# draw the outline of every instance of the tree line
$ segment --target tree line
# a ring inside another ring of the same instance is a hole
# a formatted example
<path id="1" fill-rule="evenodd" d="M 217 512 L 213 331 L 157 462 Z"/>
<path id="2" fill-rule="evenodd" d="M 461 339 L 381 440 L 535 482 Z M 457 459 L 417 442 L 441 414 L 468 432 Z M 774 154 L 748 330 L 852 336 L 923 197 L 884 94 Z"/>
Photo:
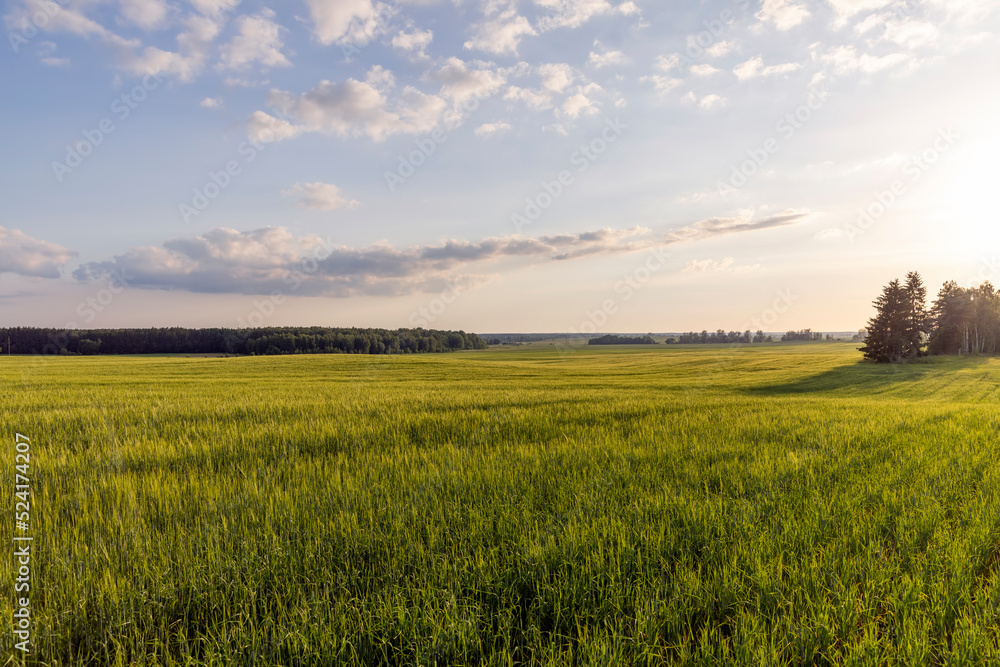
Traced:
<path id="1" fill-rule="evenodd" d="M 611 334 L 607 334 L 602 336 L 588 340 L 588 345 L 623 345 L 646 344 L 657 344 L 657 342 L 651 335 L 637 336 L 626 336 Z"/>
<path id="2" fill-rule="evenodd" d="M 487 348 L 486 343 L 478 335 L 461 331 L 426 330 L 421 328 L 392 330 L 368 328 L 278 327 L 247 329 L 207 328 L 200 329 L 172 328 L 65 330 L 45 328 L 17 327 L 0 329 L 0 344 L 5 352 L 17 354 L 204 354 L 267 355 L 310 353 L 398 354 L 409 353 L 430 353 Z"/>
<path id="3" fill-rule="evenodd" d="M 731 344 L 735 343 L 746 344 L 772 342 L 774 336 L 766 335 L 761 329 L 754 333 L 749 330 L 742 332 L 733 331 L 727 332 L 721 328 L 711 333 L 706 330 L 699 332 L 687 332 L 679 334 L 677 338 L 671 337 L 667 339 L 665 343 L 688 344 Z"/>
<path id="4" fill-rule="evenodd" d="M 927 355 L 950 355 L 995 354 L 1000 352 L 1000 293 L 988 281 L 974 287 L 961 287 L 954 281 L 945 282 L 930 307 L 927 306 L 927 291 L 919 274 L 914 271 L 907 274 L 905 281 L 894 280 L 884 287 L 881 294 L 874 303 L 876 314 L 868 323 L 865 346 L 860 349 L 866 359 L 877 362 L 895 362 L 913 359 Z"/>

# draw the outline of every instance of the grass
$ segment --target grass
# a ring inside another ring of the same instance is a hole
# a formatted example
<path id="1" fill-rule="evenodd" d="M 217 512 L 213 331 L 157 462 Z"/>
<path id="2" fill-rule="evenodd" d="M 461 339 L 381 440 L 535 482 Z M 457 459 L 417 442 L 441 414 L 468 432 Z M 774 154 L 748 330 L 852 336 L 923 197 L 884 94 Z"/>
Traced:
<path id="1" fill-rule="evenodd" d="M 0 358 L 7 439 L 6 479 L 14 480 L 14 430 L 32 438 L 33 646 L 27 664 L 190 665 L 807 665 L 984 664 L 1000 653 L 1000 462 L 996 456 L 1000 365 L 995 359 L 940 359 L 904 366 L 859 365 L 854 344 L 831 344 L 754 347 L 585 348 L 566 355 L 551 347 L 420 356 L 306 356 L 238 358 Z M 7 596 L 0 633 L 9 642 L 13 600 Z M 13 582 L 13 563 L 3 558 L 0 581 Z"/>

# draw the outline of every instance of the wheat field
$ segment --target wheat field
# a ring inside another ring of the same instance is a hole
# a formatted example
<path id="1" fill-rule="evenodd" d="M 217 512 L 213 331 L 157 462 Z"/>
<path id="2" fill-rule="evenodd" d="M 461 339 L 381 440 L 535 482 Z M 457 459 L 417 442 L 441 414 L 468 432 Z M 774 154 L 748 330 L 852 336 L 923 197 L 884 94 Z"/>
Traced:
<path id="1" fill-rule="evenodd" d="M 1000 417 L 1000 363 L 993 358 L 933 359 L 906 365 L 861 365 L 854 344 L 737 346 L 669 346 L 564 350 L 546 346 L 418 356 L 309 355 L 230 358 L 135 357 L 1 358 L 10 534 L 14 533 L 15 432 L 31 441 L 32 647 L 27 656 L 12 648 L 14 593 L 3 601 L 4 650 L 14 663 L 54 665 L 973 665 L 1000 654 L 1000 462 L 996 454 Z M 1 579 L 11 592 L 17 565 L 2 559 Z"/>

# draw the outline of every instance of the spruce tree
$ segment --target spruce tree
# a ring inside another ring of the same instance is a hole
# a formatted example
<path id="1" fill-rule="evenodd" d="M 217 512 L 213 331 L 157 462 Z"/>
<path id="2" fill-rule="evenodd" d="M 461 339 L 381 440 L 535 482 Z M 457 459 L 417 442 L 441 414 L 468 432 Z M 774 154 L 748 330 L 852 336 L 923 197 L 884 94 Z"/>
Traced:
<path id="1" fill-rule="evenodd" d="M 928 315 L 926 305 L 927 291 L 919 274 L 914 271 L 907 274 L 905 287 L 906 299 L 906 317 L 904 357 L 912 358 L 923 355 L 922 347 L 924 334 L 928 329 Z"/>
<path id="2" fill-rule="evenodd" d="M 877 310 L 876 316 L 868 321 L 868 333 L 865 347 L 859 348 L 867 359 L 882 363 L 901 361 L 909 347 L 910 341 L 908 332 L 910 327 L 911 311 L 910 299 L 906 290 L 896 278 L 887 285 L 878 299 L 873 304 Z"/>

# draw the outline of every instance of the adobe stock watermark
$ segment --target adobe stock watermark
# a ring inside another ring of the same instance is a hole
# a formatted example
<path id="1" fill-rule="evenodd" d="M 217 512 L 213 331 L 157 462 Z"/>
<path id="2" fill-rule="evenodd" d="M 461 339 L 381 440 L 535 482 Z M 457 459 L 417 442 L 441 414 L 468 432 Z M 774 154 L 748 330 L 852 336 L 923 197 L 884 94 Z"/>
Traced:
<path id="1" fill-rule="evenodd" d="M 383 176 L 389 190 L 392 194 L 419 170 L 448 138 L 449 131 L 438 127 L 425 136 L 414 139 L 415 148 L 408 153 L 397 155 L 397 165 L 394 171 L 385 170 Z M 460 127 L 474 112 L 478 110 L 482 101 L 488 97 L 479 93 L 466 98 L 459 103 L 460 112 L 458 121 L 453 127 Z"/>
<path id="2" fill-rule="evenodd" d="M 761 170 L 773 155 L 779 152 L 782 142 L 791 139 L 826 103 L 830 95 L 824 84 L 818 88 L 811 87 L 805 103 L 785 114 L 775 123 L 774 128 L 779 134 L 781 138 L 769 137 L 758 147 L 747 149 L 748 158 L 732 166 L 730 174 L 726 179 L 717 179 L 717 193 L 721 196 L 726 197 L 747 184 L 751 178 Z"/>
<path id="3" fill-rule="evenodd" d="M 53 161 L 51 165 L 53 172 L 60 183 L 77 168 L 103 143 L 107 136 L 113 133 L 117 128 L 115 121 L 123 122 L 148 98 L 150 93 L 160 85 L 161 79 L 157 74 L 149 72 L 141 82 L 112 102 L 110 110 L 114 117 L 105 117 L 98 122 L 95 127 L 83 130 L 83 138 L 65 147 L 66 153 L 63 161 Z"/>
<path id="4" fill-rule="evenodd" d="M 910 184 L 917 182 L 953 145 L 960 136 L 951 128 L 939 128 L 932 145 L 920 152 L 907 158 L 901 165 L 901 174 L 907 178 L 895 178 L 887 188 L 873 193 L 873 201 L 859 209 L 855 222 L 844 225 L 843 229 L 849 241 L 854 242 L 856 238 L 868 230 L 908 191 Z"/>
<path id="5" fill-rule="evenodd" d="M 540 190 L 533 196 L 525 197 L 525 205 L 522 211 L 511 214 L 511 222 L 519 235 L 525 227 L 533 224 L 541 217 L 542 213 L 551 207 L 556 200 L 560 198 L 574 182 L 576 177 L 573 170 L 561 170 L 552 180 L 542 180 Z M 607 119 L 599 135 L 573 152 L 569 158 L 570 165 L 576 168 L 576 173 L 583 173 L 607 151 L 610 145 L 618 141 L 628 126 L 621 121 L 619 116 L 613 120 Z"/>
<path id="6" fill-rule="evenodd" d="M 448 306 L 452 304 L 464 293 L 464 289 L 454 280 L 448 279 L 443 290 L 425 306 L 421 306 L 411 314 L 408 320 L 412 328 L 425 328 L 437 320 L 447 310 Z"/>
<path id="7" fill-rule="evenodd" d="M 190 224 L 192 218 L 206 210 L 232 183 L 235 178 L 243 173 L 244 168 L 255 160 L 260 153 L 269 145 L 277 141 L 277 134 L 272 127 L 265 127 L 258 132 L 256 136 L 249 134 L 236 148 L 236 158 L 228 160 L 224 166 L 217 171 L 211 170 L 207 173 L 207 178 L 202 185 L 193 188 L 190 200 L 178 204 L 178 211 L 185 224 Z M 273 120 L 280 122 L 287 122 L 281 115 Z"/>
<path id="8" fill-rule="evenodd" d="M 728 8 L 722 10 L 716 18 L 703 21 L 702 24 L 706 30 L 687 36 L 685 54 L 692 62 L 704 57 L 719 40 L 725 32 L 731 28 L 738 20 L 744 17 L 750 4 L 748 0 L 732 0 L 732 4 L 743 12 L 742 16 Z"/>
<path id="9" fill-rule="evenodd" d="M 575 335 L 586 336 L 595 334 L 610 321 L 612 317 L 618 313 L 621 305 L 630 301 L 651 279 L 654 274 L 662 270 L 667 264 L 667 260 L 670 256 L 665 247 L 649 248 L 649 255 L 645 261 L 615 283 L 612 288 L 616 296 L 605 299 L 598 308 L 584 311 L 584 318 L 576 328 L 571 327 L 568 332 Z M 557 350 L 564 355 L 587 345 L 578 338 L 566 338 L 559 341 L 556 345 Z"/>
<path id="10" fill-rule="evenodd" d="M 8 31 L 7 36 L 12 49 L 15 54 L 19 53 L 21 48 L 31 40 L 63 9 L 62 5 L 52 0 L 46 0 L 41 5 L 40 9 L 36 10 L 30 17 L 23 17 L 20 32 Z"/>

